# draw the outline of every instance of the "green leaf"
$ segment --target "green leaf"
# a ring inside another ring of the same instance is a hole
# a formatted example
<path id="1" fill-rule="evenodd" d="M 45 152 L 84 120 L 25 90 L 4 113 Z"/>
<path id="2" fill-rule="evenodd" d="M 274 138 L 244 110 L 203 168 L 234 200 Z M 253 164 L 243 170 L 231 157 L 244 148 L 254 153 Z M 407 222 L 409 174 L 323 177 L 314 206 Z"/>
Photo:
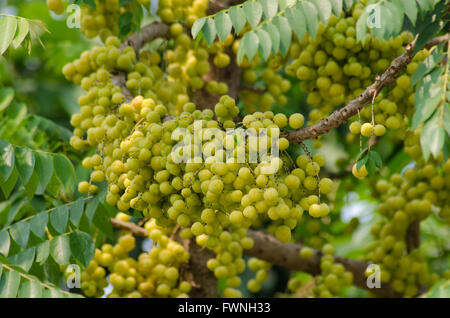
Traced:
<path id="1" fill-rule="evenodd" d="M 7 50 L 13 39 L 16 32 L 17 25 L 17 21 L 16 17 L 12 16 L 0 16 L 0 54 L 1 55 Z"/>
<path id="2" fill-rule="evenodd" d="M 202 18 L 197 19 L 194 23 L 191 29 L 191 33 L 194 39 L 196 38 L 198 34 L 202 29 L 202 28 L 205 23 L 207 19 L 206 17 L 202 17 Z"/>
<path id="3" fill-rule="evenodd" d="M 288 52 L 292 39 L 292 31 L 289 25 L 288 19 L 282 16 L 275 16 L 273 19 L 273 23 L 277 28 L 279 32 L 280 36 L 280 50 L 281 52 L 285 57 Z"/>
<path id="4" fill-rule="evenodd" d="M 410 82 L 411 88 L 426 75 L 433 70 L 438 63 L 444 58 L 445 54 L 440 52 L 444 43 L 442 43 L 437 47 L 436 47 L 430 55 L 419 65 L 414 73 L 411 78 L 411 84 Z"/>
<path id="5" fill-rule="evenodd" d="M 46 211 L 42 211 L 32 217 L 29 221 L 31 231 L 38 237 L 41 238 L 44 236 L 46 227 L 48 223 L 48 212 Z"/>
<path id="6" fill-rule="evenodd" d="M 31 200 L 36 192 L 39 185 L 39 179 L 36 173 L 34 171 L 33 173 L 27 184 L 23 187 L 25 187 L 26 194 L 27 193 L 30 200 Z"/>
<path id="7" fill-rule="evenodd" d="M 84 208 L 84 199 L 82 198 L 78 198 L 69 208 L 69 214 L 71 223 L 76 227 L 78 227 L 80 223 L 81 218 L 83 214 Z"/>
<path id="8" fill-rule="evenodd" d="M 364 154 L 365 156 L 368 149 L 366 146 L 364 149 L 360 150 L 360 151 L 357 156 L 356 159 L 357 161 L 361 159 Z"/>
<path id="9" fill-rule="evenodd" d="M 446 6 L 443 1 L 440 1 L 434 8 L 432 12 L 428 12 L 425 17 L 424 20 L 417 23 L 416 28 L 418 28 L 417 32 L 418 36 L 414 45 L 413 54 L 415 54 L 423 48 L 429 40 L 433 38 L 444 26 L 444 19 L 441 19 L 446 11 Z"/>
<path id="10" fill-rule="evenodd" d="M 67 206 L 66 205 L 62 205 L 60 206 L 59 206 L 54 210 L 50 212 L 50 222 L 54 229 L 60 234 L 65 233 L 67 227 L 69 216 L 69 210 Z"/>
<path id="11" fill-rule="evenodd" d="M 332 7 L 329 1 L 330 0 L 311 0 L 311 1 L 315 6 L 319 15 L 320 18 L 324 25 L 326 25 L 331 15 L 332 9 Z"/>
<path id="12" fill-rule="evenodd" d="M 92 221 L 97 210 L 98 205 L 99 203 L 97 199 L 94 198 L 89 200 L 86 206 L 86 209 L 85 214 L 89 223 L 92 223 Z"/>
<path id="13" fill-rule="evenodd" d="M 395 2 L 384 2 L 383 5 L 387 11 L 391 14 L 392 20 L 390 20 L 390 22 L 386 24 L 387 30 L 386 36 L 387 40 L 390 36 L 397 36 L 401 31 L 403 23 L 404 18 L 404 14 L 403 9 L 401 3 L 397 2 L 393 1 Z"/>
<path id="14" fill-rule="evenodd" d="M 276 0 L 260 0 L 260 3 L 262 7 L 265 19 L 268 20 L 272 19 L 275 15 L 277 12 L 278 5 L 278 1 Z"/>
<path id="15" fill-rule="evenodd" d="M 35 247 L 31 247 L 18 254 L 9 257 L 10 262 L 15 265 L 18 266 L 26 271 L 29 271 L 33 263 L 35 256 Z"/>
<path id="16" fill-rule="evenodd" d="M 359 171 L 362 166 L 366 164 L 369 158 L 369 156 L 367 155 L 363 157 L 357 161 L 357 165 L 356 167 L 358 171 Z"/>
<path id="17" fill-rule="evenodd" d="M 373 175 L 376 171 L 376 166 L 374 162 L 370 156 L 369 156 L 367 161 L 366 164 L 366 168 L 368 172 L 368 174 Z"/>
<path id="18" fill-rule="evenodd" d="M 358 19 L 358 20 L 356 24 L 356 37 L 357 41 L 362 43 L 364 45 L 366 41 L 367 31 L 367 20 L 369 16 L 369 14 L 368 10 L 364 9 L 363 13 L 361 15 Z"/>
<path id="19" fill-rule="evenodd" d="M 95 214 L 93 218 L 93 222 L 101 231 L 107 235 L 107 236 L 112 237 L 113 235 L 112 222 L 111 224 L 110 217 L 106 209 L 102 204 L 99 204 Z"/>
<path id="20" fill-rule="evenodd" d="M 450 137 L 450 104 L 448 103 L 446 103 L 442 106 L 444 107 L 443 114 L 443 119 L 444 127 L 447 132 L 447 133 Z"/>
<path id="21" fill-rule="evenodd" d="M 413 129 L 417 128 L 419 124 L 427 120 L 432 114 L 441 100 L 442 96 L 442 91 L 441 82 L 442 78 L 440 76 L 444 68 L 442 67 L 436 69 L 431 73 L 423 78 L 423 79 L 419 84 L 417 88 L 414 96 L 415 112 L 413 116 L 411 127 Z"/>
<path id="22" fill-rule="evenodd" d="M 43 152 L 36 152 L 35 155 L 35 170 L 37 175 L 39 179 L 39 183 L 44 190 L 47 186 L 53 174 L 53 161 L 52 157 L 48 154 Z"/>
<path id="23" fill-rule="evenodd" d="M 71 162 L 66 156 L 59 154 L 55 154 L 53 157 L 53 164 L 54 170 L 58 178 L 63 185 L 67 185 L 70 181 L 75 179 L 75 174 L 73 166 Z"/>
<path id="24" fill-rule="evenodd" d="M 3 230 L 1 231 L 0 232 L 0 254 L 2 254 L 5 256 L 7 256 L 9 251 L 10 245 L 10 237 L 8 232 L 4 230 Z"/>
<path id="25" fill-rule="evenodd" d="M 372 150 L 369 152 L 369 156 L 371 160 L 375 163 L 376 167 L 382 168 L 382 161 L 381 157 L 377 151 Z"/>
<path id="26" fill-rule="evenodd" d="M 17 49 L 23 41 L 27 35 L 29 31 L 29 24 L 27 19 L 22 18 L 18 17 L 17 29 L 16 33 L 12 42 L 13 48 Z"/>
<path id="27" fill-rule="evenodd" d="M 12 239 L 18 244 L 22 247 L 26 246 L 28 242 L 30 231 L 30 225 L 28 222 L 24 221 L 19 221 L 11 226 L 9 230 Z"/>
<path id="28" fill-rule="evenodd" d="M 10 176 L 6 182 L 4 182 L 0 183 L 0 186 L 6 198 L 8 198 L 11 192 L 14 188 L 17 182 L 17 181 L 19 174 L 16 168 L 15 168 Z"/>
<path id="29" fill-rule="evenodd" d="M 95 245 L 93 241 L 91 236 L 84 232 L 76 230 L 70 234 L 70 246 L 72 253 L 77 260 L 80 261 L 83 266 L 87 267 L 94 256 L 95 250 Z"/>
<path id="30" fill-rule="evenodd" d="M 47 240 L 37 246 L 36 255 L 36 262 L 40 264 L 42 264 L 47 260 L 50 253 L 50 242 Z"/>
<path id="31" fill-rule="evenodd" d="M 343 4 L 342 0 L 329 0 L 331 4 L 332 8 L 332 10 L 335 16 L 339 17 L 342 11 L 343 5 Z"/>
<path id="32" fill-rule="evenodd" d="M 354 0 L 344 0 L 344 7 L 346 11 L 350 10 L 353 5 Z"/>
<path id="33" fill-rule="evenodd" d="M 243 5 L 243 10 L 245 14 L 250 25 L 254 28 L 257 26 L 262 16 L 263 10 L 263 9 L 260 3 L 255 1 L 245 1 Z"/>
<path id="34" fill-rule="evenodd" d="M 429 291 L 425 294 L 420 297 L 427 298 L 447 298 L 447 300 L 450 296 L 450 281 L 442 279 L 433 285 Z"/>
<path id="35" fill-rule="evenodd" d="M 202 32 L 205 39 L 208 45 L 208 46 L 212 44 L 216 37 L 216 30 L 214 21 L 211 19 L 207 19 L 207 20 L 205 23 L 202 28 Z"/>
<path id="36" fill-rule="evenodd" d="M 420 142 L 425 160 L 428 161 L 430 153 L 436 158 L 442 149 L 444 144 L 445 132 L 443 128 L 439 124 L 439 111 L 428 121 L 427 121 L 423 128 L 420 138 Z"/>
<path id="37" fill-rule="evenodd" d="M 416 0 L 423 11 L 428 11 L 432 9 L 433 9 L 434 4 L 435 4 L 433 0 Z"/>
<path id="38" fill-rule="evenodd" d="M 69 237 L 65 235 L 60 235 L 62 236 L 57 236 L 53 238 L 50 242 L 50 254 L 55 261 L 60 265 L 65 265 L 69 264 L 70 254 L 71 254 L 70 249 L 70 241 Z"/>
<path id="39" fill-rule="evenodd" d="M 0 175 L 3 180 L 8 180 L 8 179 L 11 175 L 13 171 L 15 162 L 14 150 L 12 146 L 7 142 L 3 140 L 0 140 Z"/>
<path id="40" fill-rule="evenodd" d="M 417 4 L 415 0 L 400 0 L 403 6 L 405 13 L 409 19 L 412 23 L 412 25 L 415 25 L 416 24 L 417 16 L 417 12 L 418 12 L 417 8 Z"/>
<path id="41" fill-rule="evenodd" d="M 33 280 L 29 280 L 20 285 L 20 289 L 18 294 L 18 298 L 41 298 L 42 296 L 43 290 L 43 286 L 37 281 Z"/>
<path id="42" fill-rule="evenodd" d="M 262 27 L 269 35 L 271 39 L 271 45 L 273 54 L 277 54 L 280 46 L 280 35 L 278 30 L 276 26 L 272 23 L 264 23 Z"/>
<path id="43" fill-rule="evenodd" d="M 242 61 L 243 57 L 243 52 L 246 54 L 249 60 L 252 60 L 256 53 L 257 53 L 259 44 L 259 40 L 256 34 L 252 31 L 246 33 L 242 39 L 242 43 L 240 43 L 238 51 L 238 64 Z"/>
<path id="44" fill-rule="evenodd" d="M 238 6 L 232 6 L 229 10 L 229 15 L 233 25 L 236 34 L 239 34 L 247 23 L 247 20 L 244 12 L 242 8 Z"/>
<path id="45" fill-rule="evenodd" d="M 43 298 L 62 298 L 64 297 L 63 293 L 59 290 L 55 288 L 50 288 L 52 289 L 45 289 L 43 294 L 42 297 Z"/>
<path id="46" fill-rule="evenodd" d="M 219 12 L 215 17 L 214 20 L 218 36 L 221 41 L 224 42 L 229 34 L 230 34 L 232 27 L 232 23 L 230 18 L 227 14 L 223 12 Z"/>
<path id="47" fill-rule="evenodd" d="M 302 1 L 297 4 L 297 7 L 301 9 L 304 15 L 306 21 L 307 29 L 312 38 L 315 38 L 317 33 L 318 25 L 318 13 L 316 8 L 312 3 L 304 1 Z"/>
<path id="48" fill-rule="evenodd" d="M 0 282 L 0 298 L 14 298 L 18 295 L 17 294 L 19 288 L 20 282 L 21 277 L 17 271 L 6 271 L 2 276 Z"/>
<path id="49" fill-rule="evenodd" d="M 255 30 L 259 40 L 259 44 L 260 50 L 265 60 L 269 60 L 268 59 L 270 55 L 272 46 L 271 39 L 269 35 L 266 31 L 262 29 Z"/>
<path id="50" fill-rule="evenodd" d="M 4 87 L 6 88 L 0 88 L 0 112 L 1 112 L 7 108 L 10 104 L 14 98 L 14 91 L 13 89 L 9 87 Z"/>
<path id="51" fill-rule="evenodd" d="M 33 152 L 31 149 L 23 147 L 18 147 L 15 149 L 16 165 L 23 184 L 27 184 L 31 177 L 33 173 L 35 162 L 35 160 Z"/>
<path id="52" fill-rule="evenodd" d="M 298 39 L 298 40 L 302 40 L 305 35 L 307 31 L 307 27 L 306 25 L 305 18 L 302 11 L 296 7 L 286 8 L 285 14 L 287 18 L 289 23 L 296 35 Z"/>

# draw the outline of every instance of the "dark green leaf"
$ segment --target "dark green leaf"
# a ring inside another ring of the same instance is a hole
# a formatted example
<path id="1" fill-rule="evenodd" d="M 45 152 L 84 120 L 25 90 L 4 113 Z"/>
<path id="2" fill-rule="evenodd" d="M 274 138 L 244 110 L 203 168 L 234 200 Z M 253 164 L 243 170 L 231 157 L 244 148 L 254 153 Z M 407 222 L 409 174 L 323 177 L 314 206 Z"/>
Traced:
<path id="1" fill-rule="evenodd" d="M 31 177 L 33 173 L 35 162 L 35 160 L 33 152 L 31 149 L 23 147 L 18 147 L 15 149 L 16 165 L 23 184 L 27 184 Z"/>
<path id="2" fill-rule="evenodd" d="M 103 205 L 99 204 L 96 212 L 93 218 L 93 223 L 104 233 L 108 236 L 112 238 L 113 234 L 112 224 L 110 220 L 110 216 L 109 216 L 107 211 Z"/>
<path id="3" fill-rule="evenodd" d="M 70 254 L 71 254 L 70 247 L 70 241 L 69 237 L 65 235 L 60 235 L 62 236 L 57 236 L 53 238 L 50 242 L 50 254 L 55 261 L 60 265 L 65 265 L 69 264 Z"/>
<path id="4" fill-rule="evenodd" d="M 367 155 L 363 157 L 357 161 L 357 167 L 356 165 L 358 172 L 362 166 L 366 164 L 369 158 L 369 156 Z"/>
<path id="5" fill-rule="evenodd" d="M 35 159 L 36 161 L 35 166 L 35 170 L 37 175 L 39 179 L 39 182 L 44 190 L 47 186 L 53 174 L 53 161 L 51 157 L 51 156 L 46 153 L 42 152 L 36 152 L 35 155 Z"/>
<path id="6" fill-rule="evenodd" d="M 374 162 L 371 157 L 369 157 L 366 163 L 366 168 L 369 175 L 373 175 L 376 171 L 376 166 Z"/>
<path id="7" fill-rule="evenodd" d="M 81 218 L 83 214 L 84 208 L 84 199 L 82 198 L 78 198 L 69 208 L 70 220 L 75 227 L 78 227 L 80 223 Z"/>
<path id="8" fill-rule="evenodd" d="M 31 200 L 36 192 L 39 185 L 39 178 L 36 173 L 37 172 L 33 172 L 33 173 L 27 184 L 23 187 L 25 187 L 26 194 L 27 193 L 30 200 Z"/>
<path id="9" fill-rule="evenodd" d="M 8 179 L 11 175 L 13 171 L 15 162 L 14 150 L 12 146 L 7 142 L 3 140 L 0 140 L 0 175 L 3 180 L 8 180 Z"/>
<path id="10" fill-rule="evenodd" d="M 75 174 L 73 166 L 69 159 L 65 156 L 60 154 L 55 154 L 53 158 L 53 164 L 54 170 L 58 178 L 63 185 L 67 185 L 70 181 L 75 179 Z"/>
<path id="11" fill-rule="evenodd" d="M 381 157 L 377 151 L 371 150 L 369 153 L 370 159 L 375 163 L 376 167 L 382 168 L 382 161 Z"/>
<path id="12" fill-rule="evenodd" d="M 417 18 L 417 5 L 415 0 L 400 0 L 403 6 L 405 13 L 414 26 L 415 25 Z"/>
<path id="13" fill-rule="evenodd" d="M 54 210 L 50 212 L 50 222 L 54 229 L 60 234 L 64 233 L 66 232 L 69 216 L 69 210 L 67 206 L 66 205 L 62 205 L 60 206 L 59 206 Z"/>
<path id="14" fill-rule="evenodd" d="M 9 257 L 9 261 L 13 264 L 17 266 L 18 266 L 26 271 L 29 271 L 34 261 L 35 255 L 35 247 L 31 247 L 18 254 Z"/>
<path id="15" fill-rule="evenodd" d="M 450 104 L 448 103 L 446 103 L 442 106 L 444 107 L 443 114 L 443 121 L 444 127 L 447 132 L 447 133 L 450 137 Z"/>
<path id="16" fill-rule="evenodd" d="M 28 242 L 30 231 L 30 225 L 28 222 L 24 221 L 20 221 L 12 225 L 11 226 L 9 230 L 12 239 L 18 244 L 22 247 L 26 246 Z"/>
<path id="17" fill-rule="evenodd" d="M 14 188 L 17 182 L 19 175 L 19 174 L 16 168 L 14 168 L 12 173 L 6 181 L 7 182 L 2 182 L 1 181 L 0 186 L 6 198 L 8 198 L 11 192 Z"/>
<path id="18" fill-rule="evenodd" d="M 95 250 L 95 246 L 91 236 L 84 232 L 76 230 L 70 234 L 70 246 L 72 253 L 77 260 L 80 261 L 83 266 L 87 267 L 94 256 Z"/>
<path id="19" fill-rule="evenodd" d="M 19 287 L 21 278 L 19 274 L 19 272 L 12 270 L 14 271 L 8 271 L 4 272 L 1 278 L 0 283 L 0 298 L 16 298 Z"/>
<path id="20" fill-rule="evenodd" d="M 41 238 L 44 236 L 46 227 L 47 227 L 48 221 L 48 212 L 46 211 L 42 211 L 32 217 L 29 221 L 31 231 L 38 237 Z"/>

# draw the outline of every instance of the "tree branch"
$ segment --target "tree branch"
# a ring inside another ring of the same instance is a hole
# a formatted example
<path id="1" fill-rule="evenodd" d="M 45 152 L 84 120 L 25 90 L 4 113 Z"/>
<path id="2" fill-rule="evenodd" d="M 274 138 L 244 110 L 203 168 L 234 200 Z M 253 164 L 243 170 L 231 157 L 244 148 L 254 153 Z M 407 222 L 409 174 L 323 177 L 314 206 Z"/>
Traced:
<path id="1" fill-rule="evenodd" d="M 291 144 L 298 144 L 305 140 L 316 138 L 326 133 L 333 128 L 335 128 L 345 123 L 366 105 L 371 103 L 372 99 L 374 99 L 382 89 L 394 81 L 406 68 L 411 61 L 414 55 L 413 53 L 415 42 L 415 40 L 406 46 L 406 51 L 401 55 L 393 60 L 393 61 L 387 70 L 379 76 L 377 76 L 375 82 L 371 85 L 360 95 L 355 99 L 351 100 L 346 106 L 334 111 L 331 115 L 321 120 L 314 125 L 300 129 L 286 132 L 286 137 Z M 448 34 L 429 41 L 426 46 L 428 48 L 440 43 L 448 40 Z"/>
<path id="2" fill-rule="evenodd" d="M 272 264 L 280 266 L 288 269 L 306 272 L 312 275 L 318 275 L 321 271 L 320 266 L 321 252 L 317 250 L 313 250 L 313 256 L 308 259 L 300 258 L 300 251 L 303 245 L 291 243 L 282 243 L 273 236 L 254 230 L 248 230 L 248 236 L 252 238 L 254 242 L 254 246 L 252 249 L 243 251 L 246 255 L 256 257 Z M 347 270 L 353 273 L 354 277 L 354 285 L 372 292 L 373 294 L 384 297 L 398 297 L 402 296 L 392 290 L 390 284 L 381 284 L 381 288 L 367 288 L 365 273 L 368 263 L 356 260 L 335 256 L 335 260 L 344 265 Z M 194 282 L 202 286 L 201 281 L 205 280 L 209 281 L 211 286 L 212 278 L 207 275 L 206 261 L 213 256 L 209 250 L 199 248 L 197 245 L 189 241 L 189 252 L 191 253 L 190 264 L 191 271 L 194 271 Z M 136 236 L 147 237 L 146 231 L 133 223 L 112 219 L 113 226 L 130 231 Z M 215 297 L 209 287 L 205 286 L 203 290 L 196 288 L 194 293 L 198 293 L 204 297 Z M 216 288 L 215 284 L 212 285 Z"/>
<path id="3" fill-rule="evenodd" d="M 142 28 L 136 33 L 128 37 L 122 44 L 122 48 L 127 46 L 131 46 L 137 53 L 141 49 L 144 44 L 153 40 L 157 38 L 168 38 L 170 33 L 169 32 L 169 25 L 160 22 L 156 22 L 147 25 Z"/>

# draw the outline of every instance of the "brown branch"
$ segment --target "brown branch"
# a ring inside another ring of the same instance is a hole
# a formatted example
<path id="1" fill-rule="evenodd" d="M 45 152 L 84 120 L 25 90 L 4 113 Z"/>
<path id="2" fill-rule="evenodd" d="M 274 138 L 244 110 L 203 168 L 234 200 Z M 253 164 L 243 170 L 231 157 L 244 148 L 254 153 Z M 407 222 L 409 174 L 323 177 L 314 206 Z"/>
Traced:
<path id="1" fill-rule="evenodd" d="M 254 241 L 254 246 L 251 250 L 246 250 L 245 254 L 251 256 L 267 261 L 271 263 L 288 269 L 306 272 L 312 275 L 320 274 L 320 259 L 322 254 L 319 250 L 314 250 L 313 255 L 310 259 L 305 259 L 300 256 L 301 245 L 292 243 L 282 243 L 274 237 L 254 230 L 249 230 L 248 234 Z M 367 290 L 378 296 L 385 297 L 402 297 L 391 288 L 390 284 L 381 284 L 381 288 L 367 288 L 365 272 L 368 264 L 361 261 L 344 258 L 339 256 L 335 256 L 336 261 L 344 265 L 347 270 L 353 273 L 354 279 L 354 285 Z"/>
<path id="2" fill-rule="evenodd" d="M 246 0 L 210 0 L 208 9 L 207 14 L 210 15 L 214 14 L 224 9 L 226 9 L 230 7 L 231 6 L 243 3 Z"/>
<path id="3" fill-rule="evenodd" d="M 169 25 L 160 22 L 156 22 L 147 25 L 142 28 L 136 33 L 127 38 L 122 44 L 122 48 L 127 46 L 131 46 L 137 53 L 141 49 L 144 44 L 153 40 L 157 38 L 168 38 L 170 34 L 169 31 Z"/>
<path id="4" fill-rule="evenodd" d="M 345 123 L 366 105 L 371 103 L 372 99 L 385 87 L 394 81 L 406 68 L 411 61 L 414 55 L 413 53 L 415 41 L 407 45 L 403 54 L 393 60 L 393 61 L 387 70 L 379 76 L 377 76 L 375 82 L 367 88 L 364 92 L 355 99 L 351 100 L 346 106 L 334 111 L 331 115 L 321 120 L 312 126 L 286 132 L 286 138 L 293 144 L 298 144 L 305 140 L 316 138 L 326 133 L 333 128 L 335 128 Z M 448 34 L 431 40 L 426 45 L 427 48 L 431 47 L 437 44 L 448 40 Z"/>
<path id="5" fill-rule="evenodd" d="M 313 250 L 313 256 L 308 259 L 300 258 L 300 251 L 303 245 L 291 243 L 282 243 L 273 236 L 254 230 L 249 230 L 248 235 L 254 240 L 254 247 L 249 250 L 245 250 L 245 255 L 256 257 L 271 263 L 288 269 L 306 272 L 312 275 L 317 275 L 321 273 L 320 264 L 321 252 L 317 250 Z M 185 243 L 188 247 L 191 256 L 189 264 L 190 272 L 194 275 L 193 280 L 198 287 L 193 289 L 192 293 L 198 297 L 217 297 L 217 291 L 212 289 L 217 289 L 216 283 L 212 283 L 214 276 L 206 267 L 206 261 L 213 256 L 212 252 L 201 248 L 189 241 Z M 381 288 L 368 289 L 366 282 L 365 271 L 368 264 L 361 261 L 344 258 L 339 256 L 335 256 L 335 260 L 344 265 L 347 270 L 353 273 L 354 277 L 354 285 L 372 292 L 373 294 L 384 297 L 398 297 L 402 296 L 394 292 L 389 284 L 381 284 Z M 125 222 L 116 219 L 112 219 L 113 226 L 130 231 L 137 236 L 147 237 L 146 231 L 133 223 Z"/>
<path id="6" fill-rule="evenodd" d="M 406 240 L 407 250 L 409 254 L 412 250 L 419 248 L 420 244 L 420 220 L 415 220 L 408 226 L 406 234 Z"/>

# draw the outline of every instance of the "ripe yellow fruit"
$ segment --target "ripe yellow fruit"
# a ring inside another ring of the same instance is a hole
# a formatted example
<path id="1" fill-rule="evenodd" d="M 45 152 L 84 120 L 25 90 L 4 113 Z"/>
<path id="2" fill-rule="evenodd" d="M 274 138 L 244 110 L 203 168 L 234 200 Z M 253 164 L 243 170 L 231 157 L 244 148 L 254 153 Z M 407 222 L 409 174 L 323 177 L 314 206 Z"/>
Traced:
<path id="1" fill-rule="evenodd" d="M 373 134 L 374 128 L 372 124 L 370 123 L 364 123 L 361 127 L 361 135 L 365 137 L 371 137 Z"/>
<path id="2" fill-rule="evenodd" d="M 298 113 L 293 113 L 289 118 L 289 125 L 294 129 L 298 129 L 302 127 L 304 123 L 304 117 L 302 114 Z"/>
<path id="3" fill-rule="evenodd" d="M 365 166 L 366 165 L 362 165 L 358 171 L 356 162 L 353 166 L 352 171 L 353 175 L 358 178 L 363 178 L 368 175 L 368 172 Z"/>
<path id="4" fill-rule="evenodd" d="M 63 13 L 64 11 L 64 6 L 61 0 L 47 0 L 47 5 L 49 9 L 50 10 L 54 12 L 54 13 L 59 15 Z"/>
<path id="5" fill-rule="evenodd" d="M 349 127 L 351 133 L 354 134 L 360 134 L 361 130 L 361 126 L 360 122 L 356 121 L 354 122 L 352 122 Z"/>
<path id="6" fill-rule="evenodd" d="M 383 125 L 379 124 L 377 124 L 376 126 L 375 124 L 374 130 L 374 134 L 377 136 L 382 136 L 386 133 L 386 129 Z"/>
<path id="7" fill-rule="evenodd" d="M 309 212 L 310 216 L 317 218 L 321 216 L 321 212 L 322 210 L 320 205 L 315 203 L 316 204 L 312 204 L 309 208 Z"/>

